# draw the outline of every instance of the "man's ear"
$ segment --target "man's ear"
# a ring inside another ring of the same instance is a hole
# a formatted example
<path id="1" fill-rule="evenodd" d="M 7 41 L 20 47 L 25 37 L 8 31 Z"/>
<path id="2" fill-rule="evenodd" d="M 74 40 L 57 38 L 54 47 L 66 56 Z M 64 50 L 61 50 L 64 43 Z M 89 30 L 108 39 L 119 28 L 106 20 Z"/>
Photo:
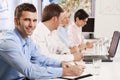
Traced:
<path id="1" fill-rule="evenodd" d="M 14 18 L 14 23 L 15 25 L 19 25 L 20 23 L 18 19 L 19 18 Z"/>
<path id="2" fill-rule="evenodd" d="M 14 18 L 14 24 L 17 25 L 18 23 L 18 22 L 17 18 Z"/>
<path id="3" fill-rule="evenodd" d="M 52 18 L 55 23 L 58 19 L 57 16 L 55 16 Z"/>

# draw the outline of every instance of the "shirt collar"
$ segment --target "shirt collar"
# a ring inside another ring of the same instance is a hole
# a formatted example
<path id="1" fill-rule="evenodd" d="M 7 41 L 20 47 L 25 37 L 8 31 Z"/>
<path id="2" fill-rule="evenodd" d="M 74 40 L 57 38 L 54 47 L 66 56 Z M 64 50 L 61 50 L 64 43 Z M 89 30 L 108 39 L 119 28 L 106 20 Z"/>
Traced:
<path id="1" fill-rule="evenodd" d="M 23 46 L 28 45 L 30 43 L 30 39 L 29 36 L 25 39 L 22 38 L 22 37 L 16 28 L 15 27 L 14 31 L 18 36 Z"/>
<path id="2" fill-rule="evenodd" d="M 78 27 L 74 22 L 73 26 L 74 24 L 74 29 L 77 31 L 81 31 L 81 27 Z"/>
<path id="3" fill-rule="evenodd" d="M 44 30 L 47 35 L 50 35 L 51 33 L 51 31 L 46 27 L 48 26 L 46 26 L 41 22 L 40 21 L 41 26 L 37 26 L 39 27 L 43 28 L 41 29 Z"/>

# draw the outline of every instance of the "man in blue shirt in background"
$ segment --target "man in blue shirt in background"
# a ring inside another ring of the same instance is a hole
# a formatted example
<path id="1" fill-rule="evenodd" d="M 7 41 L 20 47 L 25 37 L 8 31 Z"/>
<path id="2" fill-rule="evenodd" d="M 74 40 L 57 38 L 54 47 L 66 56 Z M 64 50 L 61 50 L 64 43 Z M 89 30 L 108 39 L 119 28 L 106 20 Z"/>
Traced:
<path id="1" fill-rule="evenodd" d="M 34 5 L 28 3 L 24 3 L 20 5 L 15 9 L 15 19 L 14 17 L 15 29 L 12 31 L 7 31 L 0 33 L 0 35 L 3 34 L 0 37 L 0 80 L 24 80 L 26 77 L 30 79 L 38 79 L 51 78 L 55 78 L 63 76 L 78 76 L 83 72 L 84 68 L 83 66 L 77 65 L 71 65 L 66 62 L 60 62 L 49 58 L 41 54 L 40 53 L 34 44 L 30 37 L 32 34 L 36 26 L 37 22 L 37 14 L 36 9 L 34 6 Z"/>

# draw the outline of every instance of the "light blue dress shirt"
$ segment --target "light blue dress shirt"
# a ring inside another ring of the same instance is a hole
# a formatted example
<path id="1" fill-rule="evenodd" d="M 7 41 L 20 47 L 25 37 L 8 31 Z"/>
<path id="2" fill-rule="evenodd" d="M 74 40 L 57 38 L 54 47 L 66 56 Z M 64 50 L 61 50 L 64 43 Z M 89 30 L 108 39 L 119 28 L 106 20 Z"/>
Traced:
<path id="1" fill-rule="evenodd" d="M 67 30 L 68 32 L 68 28 L 66 27 L 59 26 L 57 30 L 58 31 L 58 35 L 62 42 L 68 47 L 70 46 L 70 42 L 68 34 Z"/>
<path id="2" fill-rule="evenodd" d="M 0 33 L 3 36 L 0 36 L 0 80 L 22 80 L 22 78 L 27 77 L 30 79 L 37 79 L 52 78 L 61 77 L 62 75 L 62 73 L 61 62 L 51 59 L 41 54 L 40 53 L 32 41 L 30 37 L 29 37 L 25 40 L 23 39 L 16 29 L 13 31 L 9 31 Z"/>

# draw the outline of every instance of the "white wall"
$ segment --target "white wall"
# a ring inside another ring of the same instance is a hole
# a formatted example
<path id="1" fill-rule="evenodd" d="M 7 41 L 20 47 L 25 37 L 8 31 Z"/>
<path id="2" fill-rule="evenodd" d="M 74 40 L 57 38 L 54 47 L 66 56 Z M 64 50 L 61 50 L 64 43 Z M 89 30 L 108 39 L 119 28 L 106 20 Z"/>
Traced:
<path id="1" fill-rule="evenodd" d="M 0 10 L 0 30 L 10 30 L 14 28 L 13 18 L 14 16 L 14 10 L 17 5 L 19 1 L 20 0 L 0 0 L 0 7 L 1 5 Z M 1 10 L 5 8 L 6 8 L 5 10 Z"/>
<path id="2" fill-rule="evenodd" d="M 98 37 L 112 37 L 113 33 L 115 30 L 120 31 L 120 0 L 96 0 L 95 15 L 95 36 Z"/>

